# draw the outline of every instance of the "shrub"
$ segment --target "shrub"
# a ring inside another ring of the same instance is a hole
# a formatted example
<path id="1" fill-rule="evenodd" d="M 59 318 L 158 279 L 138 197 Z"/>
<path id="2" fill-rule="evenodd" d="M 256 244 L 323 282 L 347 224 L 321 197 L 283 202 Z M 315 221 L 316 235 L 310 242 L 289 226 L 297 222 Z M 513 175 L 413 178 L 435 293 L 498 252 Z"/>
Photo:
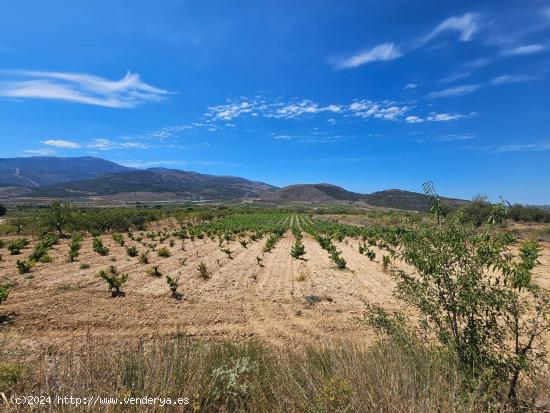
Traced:
<path id="1" fill-rule="evenodd" d="M 280 236 L 276 234 L 271 234 L 267 240 L 263 250 L 265 252 L 270 252 L 274 247 L 277 243 L 280 238 Z"/>
<path id="2" fill-rule="evenodd" d="M 171 256 L 171 254 L 167 247 L 162 247 L 158 250 L 157 255 L 160 257 L 166 258 Z"/>
<path id="3" fill-rule="evenodd" d="M 229 259 L 233 259 L 232 254 L 231 256 L 232 252 L 230 249 L 226 248 L 221 250 L 223 252 L 227 255 Z"/>
<path id="4" fill-rule="evenodd" d="M 290 254 L 293 258 L 298 259 L 300 259 L 304 254 L 305 256 L 305 248 L 301 241 L 297 239 L 293 246 L 292 246 Z"/>
<path id="5" fill-rule="evenodd" d="M 35 265 L 35 261 L 29 260 L 17 260 L 16 264 L 19 274 L 25 274 L 31 272 L 32 269 Z"/>
<path id="6" fill-rule="evenodd" d="M 6 301 L 9 295 L 9 285 L 5 284 L 0 284 L 0 305 L 1 303 Z"/>
<path id="7" fill-rule="evenodd" d="M 6 214 L 7 210 L 7 209 L 4 205 L 0 204 L 0 216 L 4 216 Z"/>
<path id="8" fill-rule="evenodd" d="M 90 268 L 90 264 L 85 263 L 81 263 L 79 267 L 81 270 L 88 269 Z"/>
<path id="9" fill-rule="evenodd" d="M 179 286 L 179 277 L 172 278 L 171 276 L 167 275 L 166 277 L 166 281 L 168 285 L 171 292 L 172 297 L 178 299 L 181 297 L 177 290 Z"/>
<path id="10" fill-rule="evenodd" d="M 121 291 L 121 287 L 126 283 L 128 278 L 128 273 L 120 274 L 114 266 L 110 266 L 108 270 L 100 270 L 99 276 L 107 282 L 110 293 L 113 298 L 115 297 L 122 296 L 125 294 Z"/>
<path id="11" fill-rule="evenodd" d="M 239 240 L 240 245 L 244 247 L 245 248 L 247 248 L 248 243 L 249 242 L 244 239 L 240 239 L 242 240 Z"/>
<path id="12" fill-rule="evenodd" d="M 149 263 L 148 252 L 148 251 L 141 253 L 139 258 L 139 262 L 143 264 L 147 264 Z"/>
<path id="13" fill-rule="evenodd" d="M 21 249 L 22 249 L 29 245 L 30 241 L 26 238 L 17 238 L 17 239 L 13 241 L 8 244 L 8 250 L 10 251 L 12 255 L 16 255 L 20 254 Z"/>
<path id="14" fill-rule="evenodd" d="M 138 254 L 139 253 L 137 247 L 135 246 L 131 246 L 126 248 L 128 256 L 132 257 L 136 257 Z"/>
<path id="15" fill-rule="evenodd" d="M 206 265 L 203 261 L 201 261 L 198 266 L 197 269 L 199 273 L 200 276 L 205 280 L 210 278 L 210 275 Z"/>
<path id="16" fill-rule="evenodd" d="M 112 235 L 113 240 L 118 244 L 121 246 L 124 246 L 125 242 L 123 234 L 119 233 L 120 232 L 114 232 Z"/>
<path id="17" fill-rule="evenodd" d="M 146 273 L 146 275 L 156 277 L 161 277 L 162 275 L 162 274 L 159 270 L 159 265 L 154 265 L 151 267 L 147 268 Z"/>
<path id="18" fill-rule="evenodd" d="M 109 248 L 105 247 L 101 238 L 99 237 L 95 237 L 93 241 L 93 250 L 99 254 L 103 256 L 104 256 L 108 255 L 110 251 Z"/>
<path id="19" fill-rule="evenodd" d="M 330 257 L 336 265 L 338 269 L 345 269 L 346 267 L 346 263 L 345 259 L 341 257 L 341 251 L 337 251 L 335 248 L 331 253 Z"/>
<path id="20" fill-rule="evenodd" d="M 371 250 L 367 250 L 366 255 L 369 259 L 371 261 L 375 260 L 376 254 L 375 252 Z"/>
<path id="21" fill-rule="evenodd" d="M 70 243 L 69 258 L 71 262 L 75 260 L 78 256 L 81 248 L 82 236 L 78 235 L 74 235 L 76 236 L 73 236 Z"/>

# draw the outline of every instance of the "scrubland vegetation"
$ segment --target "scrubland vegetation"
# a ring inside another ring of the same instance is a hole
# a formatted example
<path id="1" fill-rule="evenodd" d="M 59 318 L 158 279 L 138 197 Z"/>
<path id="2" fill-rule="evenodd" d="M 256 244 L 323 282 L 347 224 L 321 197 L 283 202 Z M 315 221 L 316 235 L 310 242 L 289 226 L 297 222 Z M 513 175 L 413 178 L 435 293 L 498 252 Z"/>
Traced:
<path id="1" fill-rule="evenodd" d="M 187 338 L 183 330 L 168 340 L 134 341 L 123 346 L 88 336 L 78 348 L 66 346 L 40 354 L 14 356 L 17 345 L 10 337 L 10 322 L 0 324 L 0 386 L 0 391 L 19 394 L 49 392 L 53 382 L 57 393 L 147 396 L 162 394 L 174 397 L 190 397 L 189 411 L 328 412 L 401 411 L 422 412 L 518 411 L 550 408 L 546 397 L 550 389 L 546 352 L 549 329 L 550 296 L 535 274 L 544 245 L 534 240 L 520 240 L 508 229 L 514 222 L 526 219 L 544 222 L 545 216 L 523 207 L 489 203 L 481 198 L 452 210 L 445 207 L 429 183 L 424 189 L 432 201 L 429 214 L 368 213 L 371 225 L 354 225 L 316 217 L 313 213 L 282 211 L 128 209 L 80 210 L 69 204 L 55 203 L 32 216 L 22 213 L 10 216 L 2 231 L 14 234 L 0 245 L 23 258 L 16 261 L 18 277 L 38 276 L 40 267 L 52 260 L 52 248 L 67 237 L 68 250 L 65 262 L 78 261 L 86 238 L 97 256 L 141 266 L 140 272 L 160 281 L 171 303 L 186 302 L 190 278 L 207 286 L 219 267 L 229 262 L 238 266 L 239 252 L 259 248 L 250 255 L 261 272 L 289 236 L 285 257 L 300 268 L 317 255 L 309 255 L 313 245 L 324 255 L 337 277 L 355 277 L 348 261 L 351 249 L 370 265 L 376 265 L 395 282 L 394 298 L 403 306 L 388 308 L 365 301 L 356 330 L 378 334 L 378 340 L 367 347 L 360 340 L 310 343 L 290 348 L 273 348 L 270 344 L 257 341 L 207 343 Z M 96 274 L 113 301 L 122 302 L 132 296 L 132 275 L 117 264 L 106 266 Z M 161 268 L 159 264 L 198 242 L 211 242 L 219 255 L 207 264 L 197 251 L 179 259 L 179 268 Z M 0 311 L 17 290 L 17 279 L 0 280 Z M 311 295 L 305 299 L 309 306 L 332 301 L 332 297 Z M 107 238 L 123 249 L 122 257 L 105 245 Z M 157 296 L 147 296 L 147 305 L 161 299 Z M 122 407 L 105 407 L 103 411 L 123 411 Z M 304 237 L 313 240 L 306 248 Z M 258 283 L 255 271 L 250 282 Z M 393 216 L 391 224 L 383 222 Z M 150 251 L 153 261 L 148 267 Z"/>

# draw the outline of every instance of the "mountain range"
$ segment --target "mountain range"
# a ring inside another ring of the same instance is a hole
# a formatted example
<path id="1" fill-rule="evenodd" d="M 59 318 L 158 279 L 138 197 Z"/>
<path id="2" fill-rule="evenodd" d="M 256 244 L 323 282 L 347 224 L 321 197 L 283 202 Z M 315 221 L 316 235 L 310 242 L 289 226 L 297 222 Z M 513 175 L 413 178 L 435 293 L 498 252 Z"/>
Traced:
<path id="1" fill-rule="evenodd" d="M 49 157 L 27 157 L 25 158 L 0 158 L 0 197 L 77 198 L 120 196 L 124 194 L 134 193 L 135 197 L 141 194 L 148 194 L 148 199 L 159 198 L 168 194 L 174 199 L 189 200 L 214 200 L 249 199 L 279 204 L 296 203 L 344 203 L 413 210 L 426 210 L 430 198 L 423 194 L 393 189 L 367 194 L 355 193 L 338 186 L 326 183 L 292 185 L 281 188 L 265 183 L 232 176 L 221 176 L 202 174 L 196 172 L 162 168 L 138 169 L 126 167 L 97 157 L 77 157 L 71 158 Z M 467 202 L 459 199 L 443 198 L 447 204 L 458 204 Z"/>

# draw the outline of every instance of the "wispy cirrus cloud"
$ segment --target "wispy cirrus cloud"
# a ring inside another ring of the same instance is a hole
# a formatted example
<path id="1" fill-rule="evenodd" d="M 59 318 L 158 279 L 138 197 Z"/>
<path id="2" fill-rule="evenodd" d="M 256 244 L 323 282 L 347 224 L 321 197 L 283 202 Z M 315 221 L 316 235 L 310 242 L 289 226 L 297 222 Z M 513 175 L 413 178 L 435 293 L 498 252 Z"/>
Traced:
<path id="1" fill-rule="evenodd" d="M 453 16 L 446 19 L 438 25 L 424 38 L 424 42 L 428 42 L 443 32 L 452 31 L 459 33 L 459 40 L 465 42 L 472 40 L 475 33 L 479 30 L 480 20 L 480 15 L 470 12 L 459 16 Z"/>
<path id="2" fill-rule="evenodd" d="M 90 74 L 78 73 L 18 70 L 0 71 L 0 96 L 21 99 L 33 99 L 56 100 L 113 108 L 132 108 L 144 103 L 162 101 L 170 93 L 166 90 L 152 86 L 142 81 L 139 75 L 128 72 L 121 80 L 111 80 Z"/>
<path id="3" fill-rule="evenodd" d="M 546 46 L 539 44 L 530 44 L 528 45 L 523 45 L 511 48 L 503 51 L 502 54 L 504 56 L 522 56 L 540 53 L 546 50 Z"/>
<path id="4" fill-rule="evenodd" d="M 468 85 L 463 85 L 449 88 L 437 91 L 432 92 L 428 95 L 431 98 L 454 97 L 463 96 L 470 94 L 480 89 L 483 86 L 479 84 L 466 84 Z"/>
<path id="5" fill-rule="evenodd" d="M 465 42 L 470 41 L 479 29 L 480 23 L 480 15 L 470 12 L 457 16 L 452 16 L 444 20 L 425 36 L 421 37 L 410 43 L 404 43 L 400 45 L 393 42 L 387 42 L 381 43 L 370 48 L 361 50 L 346 57 L 330 59 L 333 66 L 336 70 L 346 69 L 353 69 L 369 63 L 385 61 L 391 61 L 400 58 L 406 54 L 425 45 L 441 34 L 447 32 L 457 32 L 459 35 L 459 40 Z"/>
<path id="6" fill-rule="evenodd" d="M 535 79 L 536 78 L 532 76 L 522 75 L 500 75 L 502 76 L 493 77 L 495 78 L 491 79 L 489 83 L 494 86 L 513 83 L 520 83 L 530 81 Z"/>
<path id="7" fill-rule="evenodd" d="M 335 64 L 335 69 L 345 69 L 356 68 L 365 64 L 380 61 L 390 61 L 401 57 L 402 54 L 397 46 L 393 43 L 383 43 L 369 49 L 361 51 L 340 61 Z"/>
<path id="8" fill-rule="evenodd" d="M 510 152 L 518 152 L 527 151 L 531 152 L 550 151 L 550 143 L 530 143 L 526 144 L 515 144 L 501 145 L 491 148 L 493 152 L 501 153 Z"/>
<path id="9" fill-rule="evenodd" d="M 81 147 L 81 145 L 75 142 L 59 139 L 49 139 L 42 142 L 43 144 L 59 148 L 70 149 L 77 149 Z"/>
<path id="10" fill-rule="evenodd" d="M 90 149 L 94 149 L 102 151 L 106 151 L 116 149 L 148 149 L 149 145 L 139 142 L 118 142 L 107 139 L 101 138 L 93 139 L 91 143 L 87 144 L 86 147 Z"/>

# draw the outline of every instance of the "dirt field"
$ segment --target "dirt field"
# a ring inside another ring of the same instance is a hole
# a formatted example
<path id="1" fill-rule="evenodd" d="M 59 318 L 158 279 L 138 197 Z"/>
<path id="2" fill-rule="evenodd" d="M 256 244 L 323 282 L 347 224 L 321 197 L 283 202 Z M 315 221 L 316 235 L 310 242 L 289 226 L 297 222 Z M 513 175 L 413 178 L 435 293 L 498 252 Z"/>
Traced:
<path id="1" fill-rule="evenodd" d="M 34 242 L 19 255 L 10 255 L 7 249 L 0 250 L 3 259 L 0 263 L 0 281 L 15 281 L 8 300 L 0 306 L 0 314 L 8 332 L 29 346 L 62 345 L 87 335 L 100 339 L 132 340 L 174 336 L 178 332 L 208 340 L 221 338 L 236 341 L 258 338 L 274 345 L 297 345 L 325 340 L 358 340 L 368 344 L 374 337 L 359 324 L 366 302 L 394 308 L 400 304 L 392 297 L 393 281 L 382 269 L 380 251 L 373 247 L 377 255 L 374 262 L 358 252 L 358 241 L 351 239 L 335 244 L 347 262 L 348 270 L 337 270 L 326 252 L 312 239 L 304 233 L 305 260 L 294 260 L 289 253 L 295 238 L 288 232 L 270 253 L 261 253 L 266 238 L 242 247 L 236 240 L 227 244 L 234 253 L 230 260 L 212 240 L 185 241 L 185 252 L 179 239 L 171 249 L 172 257 L 162 258 L 151 252 L 149 264 L 141 264 L 136 257 L 127 257 L 126 248 L 115 243 L 109 235 L 101 237 L 110 250 L 109 256 L 101 256 L 92 250 L 92 237 L 85 238 L 77 261 L 68 263 L 68 240 L 62 240 L 50 250 L 51 263 L 39 264 L 27 275 L 18 275 L 15 260 L 27 258 L 31 252 Z M 96 274 L 111 265 L 130 276 L 124 288 L 125 297 L 111 298 L 105 282 Z M 550 287 L 550 244 L 546 242 L 537 272 L 544 287 Z M 183 299 L 179 301 L 171 298 L 164 275 L 178 276 Z M 204 280 L 198 275 L 197 264 L 204 260 L 211 275 L 210 279 Z M 157 263 L 163 276 L 158 278 L 146 275 L 146 268 Z M 79 269 L 82 263 L 91 265 L 89 269 Z M 262 266 L 257 263 L 257 256 L 263 257 Z M 141 244 L 136 244 L 141 252 L 146 250 Z M 188 259 L 184 266 L 180 261 L 184 258 Z M 126 239 L 126 246 L 135 244 Z"/>

